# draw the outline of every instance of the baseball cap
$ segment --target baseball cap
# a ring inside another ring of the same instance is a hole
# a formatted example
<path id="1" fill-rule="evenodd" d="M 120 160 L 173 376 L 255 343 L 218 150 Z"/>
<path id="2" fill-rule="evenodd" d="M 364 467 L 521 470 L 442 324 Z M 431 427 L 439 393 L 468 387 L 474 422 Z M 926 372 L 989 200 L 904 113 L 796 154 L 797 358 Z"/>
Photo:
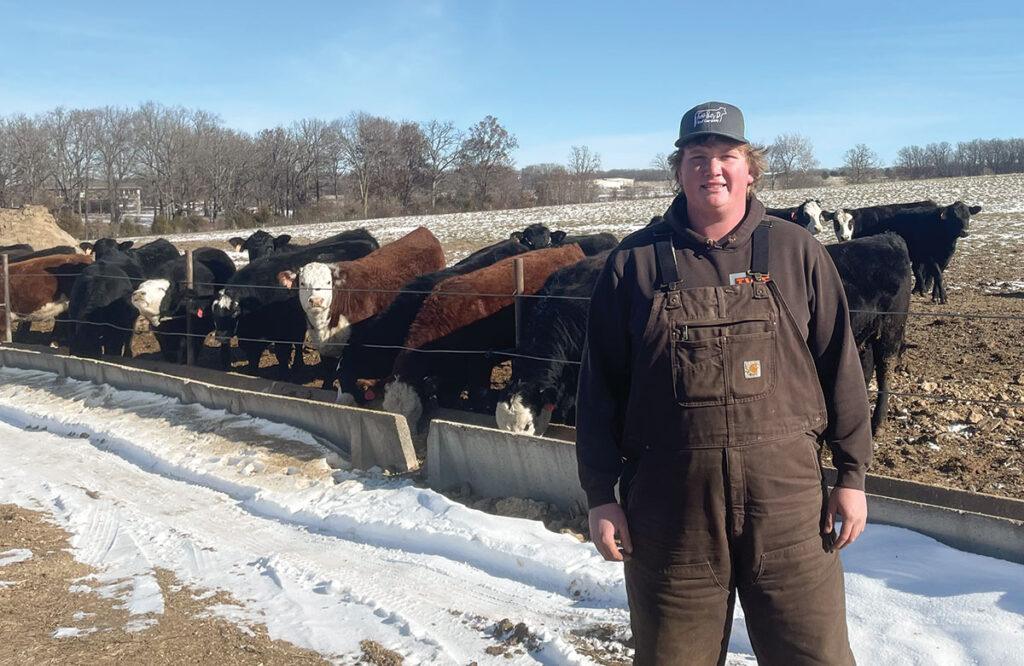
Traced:
<path id="1" fill-rule="evenodd" d="M 693 107 L 683 115 L 680 125 L 679 139 L 675 143 L 675 147 L 681 147 L 686 143 L 696 138 L 711 135 L 719 135 L 743 143 L 750 143 L 744 136 L 745 128 L 742 113 L 738 107 L 722 102 L 706 102 Z"/>

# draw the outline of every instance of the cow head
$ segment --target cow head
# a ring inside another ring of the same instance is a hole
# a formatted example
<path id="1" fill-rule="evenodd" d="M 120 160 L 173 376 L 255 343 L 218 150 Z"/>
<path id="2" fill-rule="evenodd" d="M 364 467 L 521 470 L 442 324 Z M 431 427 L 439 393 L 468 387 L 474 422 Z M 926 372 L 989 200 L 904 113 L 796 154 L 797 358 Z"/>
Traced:
<path id="1" fill-rule="evenodd" d="M 309 314 L 329 311 L 332 302 L 334 281 L 331 267 L 325 263 L 314 262 L 305 265 L 300 268 L 297 275 L 297 283 L 300 302 L 303 308 Z M 339 279 L 339 286 L 343 286 L 345 280 L 343 274 Z"/>
<path id="2" fill-rule="evenodd" d="M 79 243 L 79 247 L 88 255 L 92 255 L 98 260 L 114 252 L 125 252 L 133 246 L 134 241 L 127 241 L 119 242 L 111 238 L 103 238 L 98 240 L 94 243 L 86 242 Z"/>
<path id="3" fill-rule="evenodd" d="M 211 304 L 216 339 L 222 343 L 229 342 L 232 337 L 236 335 L 238 325 L 242 312 L 241 301 L 225 289 L 221 289 Z"/>
<path id="4" fill-rule="evenodd" d="M 291 239 L 291 235 L 283 234 L 276 237 L 262 230 L 258 230 L 245 239 L 238 237 L 231 238 L 228 242 L 239 252 L 246 251 L 250 262 L 256 259 L 273 254 L 288 245 Z"/>
<path id="5" fill-rule="evenodd" d="M 947 226 L 959 237 L 964 237 L 969 236 L 970 216 L 981 211 L 981 206 L 970 206 L 959 200 L 941 210 L 940 217 Z"/>
<path id="6" fill-rule="evenodd" d="M 528 226 L 521 232 L 513 232 L 509 237 L 516 240 L 532 250 L 550 247 L 552 244 L 551 232 L 543 223 L 535 223 Z"/>
<path id="7" fill-rule="evenodd" d="M 131 299 L 132 303 L 149 322 L 152 327 L 158 326 L 161 321 L 161 305 L 170 287 L 170 281 L 166 279 L 151 279 L 143 282 L 132 294 Z"/>
<path id="8" fill-rule="evenodd" d="M 403 416 L 406 420 L 410 433 L 417 434 L 418 425 L 423 413 L 423 400 L 415 388 L 399 378 L 385 385 L 383 405 L 384 411 Z"/>
<path id="9" fill-rule="evenodd" d="M 532 397 L 529 391 L 522 391 L 520 386 L 520 390 L 511 390 L 506 398 L 498 403 L 495 412 L 495 417 L 498 429 L 520 434 L 542 436 L 546 431 L 550 424 L 555 405 L 554 390 L 550 388 L 533 392 Z"/>
<path id="10" fill-rule="evenodd" d="M 853 216 L 841 208 L 837 208 L 832 216 L 835 233 L 838 241 L 847 241 L 853 239 Z"/>
<path id="11" fill-rule="evenodd" d="M 823 211 L 819 201 L 815 199 L 807 199 L 798 209 L 796 222 L 802 225 L 814 234 L 818 234 L 823 230 L 822 217 Z"/>

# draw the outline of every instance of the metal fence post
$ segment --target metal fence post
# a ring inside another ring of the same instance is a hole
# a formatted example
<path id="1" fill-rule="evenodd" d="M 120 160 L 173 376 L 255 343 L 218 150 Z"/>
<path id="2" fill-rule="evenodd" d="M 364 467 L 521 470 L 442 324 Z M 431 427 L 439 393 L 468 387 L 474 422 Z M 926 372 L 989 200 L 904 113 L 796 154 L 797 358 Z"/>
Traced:
<path id="1" fill-rule="evenodd" d="M 192 295 L 194 287 L 194 264 L 193 249 L 186 250 L 186 283 L 185 287 L 189 295 L 185 303 L 186 331 L 186 337 L 185 341 L 186 349 L 186 365 L 189 367 L 193 366 L 195 361 L 192 336 L 193 325 L 192 309 L 194 302 Z"/>
<path id="2" fill-rule="evenodd" d="M 521 296 L 525 290 L 524 263 L 521 257 L 514 258 L 514 278 L 515 282 L 514 297 L 515 342 L 516 350 L 519 350 L 521 342 L 522 325 L 521 321 L 522 317 L 521 310 Z"/>
<path id="3" fill-rule="evenodd" d="M 12 313 L 10 305 L 10 291 L 9 268 L 9 255 L 5 252 L 2 256 L 2 271 L 4 284 L 3 293 L 5 328 L 4 343 L 9 344 L 13 342 L 12 333 Z"/>

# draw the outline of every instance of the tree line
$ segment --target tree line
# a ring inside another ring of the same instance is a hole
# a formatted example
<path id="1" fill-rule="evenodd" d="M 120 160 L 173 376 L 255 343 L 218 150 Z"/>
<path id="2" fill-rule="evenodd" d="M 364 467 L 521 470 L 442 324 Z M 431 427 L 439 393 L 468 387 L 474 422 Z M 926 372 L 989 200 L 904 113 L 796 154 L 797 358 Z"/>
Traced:
<path id="1" fill-rule="evenodd" d="M 565 165 L 547 164 L 515 169 L 512 153 L 518 146 L 517 138 L 491 115 L 463 130 L 446 121 L 397 121 L 360 111 L 335 120 L 307 119 L 250 134 L 226 127 L 218 116 L 210 112 L 145 102 L 136 108 L 57 109 L 31 117 L 23 114 L 0 118 L 0 208 L 43 203 L 59 214 L 58 221 L 129 223 L 133 212 L 121 197 L 125 187 L 138 188 L 143 206 L 156 212 L 154 223 L 184 231 L 183 225 L 240 228 L 266 224 L 280 216 L 299 222 L 479 210 L 590 201 L 596 197 L 591 182 L 600 168 L 600 157 L 585 146 L 573 146 Z"/>
<path id="2" fill-rule="evenodd" d="M 781 134 L 769 147 L 769 184 L 774 188 L 812 186 L 831 175 L 843 175 L 849 182 L 860 183 L 882 176 L 889 178 L 908 179 L 986 175 L 1024 172 L 1024 138 L 977 140 L 956 143 L 955 147 L 948 142 L 931 143 L 922 148 L 916 144 L 899 149 L 895 162 L 886 168 L 875 151 L 861 142 L 845 152 L 843 165 L 839 169 L 818 171 L 818 162 L 814 155 L 812 141 L 799 134 Z"/>

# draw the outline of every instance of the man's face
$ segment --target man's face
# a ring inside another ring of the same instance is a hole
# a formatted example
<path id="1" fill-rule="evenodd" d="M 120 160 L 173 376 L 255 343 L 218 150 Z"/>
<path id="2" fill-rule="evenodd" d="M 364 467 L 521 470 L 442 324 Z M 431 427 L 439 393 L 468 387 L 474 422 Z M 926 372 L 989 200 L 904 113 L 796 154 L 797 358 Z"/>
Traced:
<path id="1" fill-rule="evenodd" d="M 712 213 L 735 209 L 745 210 L 747 186 L 754 182 L 747 163 L 746 145 L 726 140 L 715 140 L 702 144 L 686 146 L 677 173 L 677 179 L 684 192 L 690 210 Z"/>

